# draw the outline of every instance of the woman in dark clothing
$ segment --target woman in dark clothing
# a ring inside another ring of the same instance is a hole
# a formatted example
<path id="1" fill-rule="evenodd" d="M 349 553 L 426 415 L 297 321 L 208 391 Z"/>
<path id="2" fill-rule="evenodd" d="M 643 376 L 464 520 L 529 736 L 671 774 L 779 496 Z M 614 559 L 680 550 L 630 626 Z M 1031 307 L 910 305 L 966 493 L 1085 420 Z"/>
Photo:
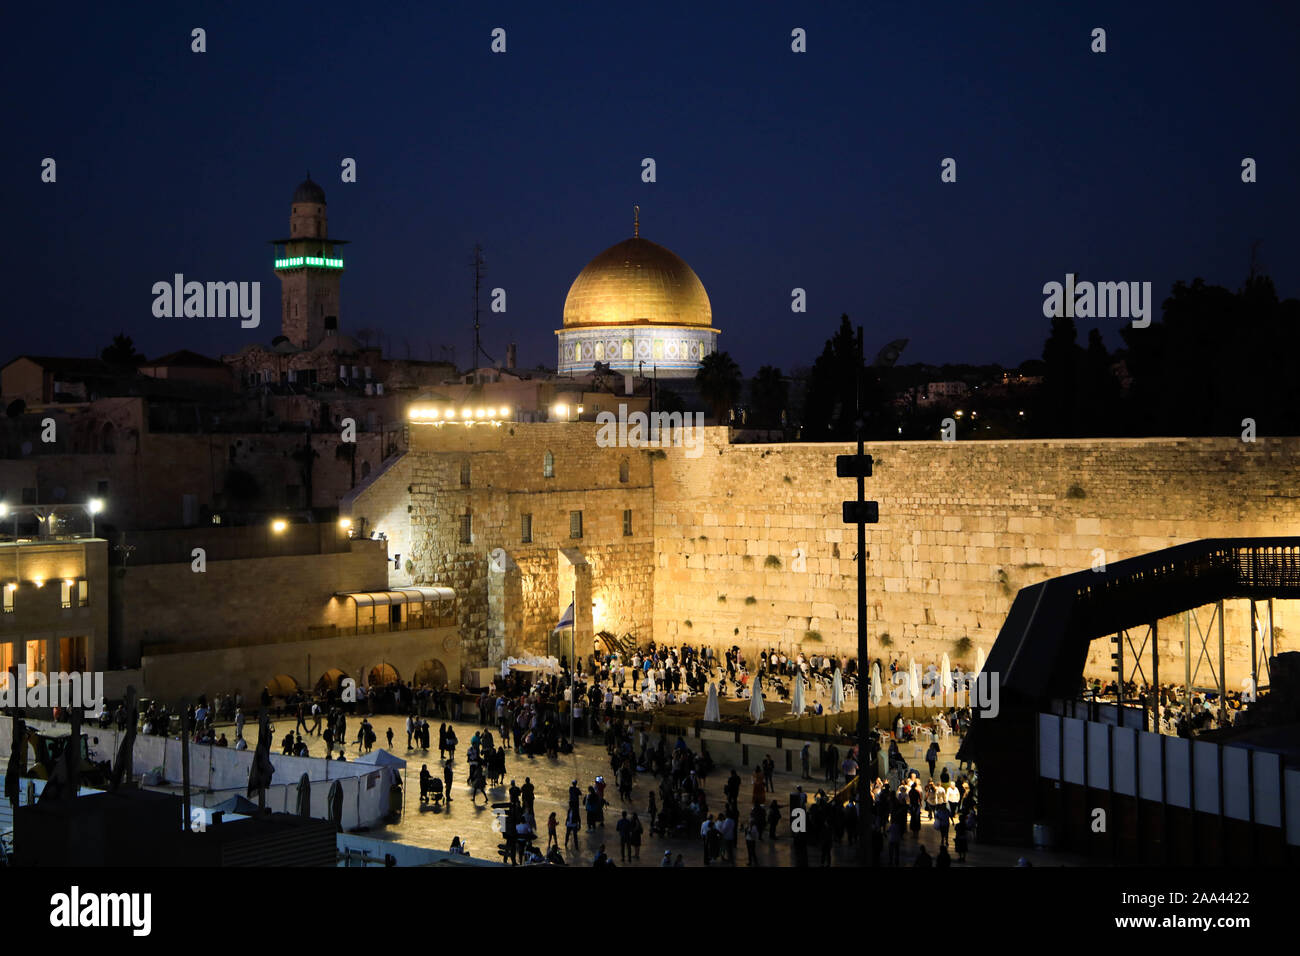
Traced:
<path id="1" fill-rule="evenodd" d="M 910 819 L 910 829 L 913 834 L 918 836 L 921 829 L 921 794 L 919 789 L 914 783 L 908 793 L 908 807 Z"/>

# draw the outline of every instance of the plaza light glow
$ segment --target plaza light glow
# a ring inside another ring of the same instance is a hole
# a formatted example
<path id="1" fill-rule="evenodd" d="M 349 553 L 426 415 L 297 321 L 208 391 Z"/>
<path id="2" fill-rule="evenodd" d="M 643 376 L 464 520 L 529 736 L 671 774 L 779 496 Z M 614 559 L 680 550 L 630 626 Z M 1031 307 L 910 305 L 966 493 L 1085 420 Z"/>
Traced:
<path id="1" fill-rule="evenodd" d="M 345 517 L 340 518 L 338 523 L 340 528 L 344 530 L 350 529 L 352 526 L 352 519 Z"/>
<path id="2" fill-rule="evenodd" d="M 282 519 L 273 520 L 271 527 L 274 533 L 283 533 L 287 528 L 287 522 Z"/>
<path id="3" fill-rule="evenodd" d="M 90 500 L 89 507 L 91 514 L 96 514 L 103 510 L 103 499 L 95 498 Z"/>

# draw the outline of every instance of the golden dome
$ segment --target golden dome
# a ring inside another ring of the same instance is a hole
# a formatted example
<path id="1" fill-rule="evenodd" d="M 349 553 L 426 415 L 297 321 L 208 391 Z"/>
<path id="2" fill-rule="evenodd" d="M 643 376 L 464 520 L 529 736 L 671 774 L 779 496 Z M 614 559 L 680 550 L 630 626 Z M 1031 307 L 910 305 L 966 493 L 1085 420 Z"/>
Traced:
<path id="1" fill-rule="evenodd" d="M 702 282 L 687 263 L 671 251 L 637 235 L 605 250 L 585 267 L 572 284 L 564 305 L 563 322 L 564 328 L 639 325 L 659 325 L 711 327 L 711 306 Z"/>

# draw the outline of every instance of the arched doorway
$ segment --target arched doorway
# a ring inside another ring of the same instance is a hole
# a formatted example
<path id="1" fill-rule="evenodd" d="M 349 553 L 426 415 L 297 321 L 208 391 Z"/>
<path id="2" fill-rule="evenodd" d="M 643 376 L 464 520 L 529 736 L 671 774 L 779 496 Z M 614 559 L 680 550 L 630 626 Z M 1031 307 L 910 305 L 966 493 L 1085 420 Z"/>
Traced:
<path id="1" fill-rule="evenodd" d="M 278 674 L 269 680 L 265 686 L 266 692 L 272 697 L 287 697 L 297 692 L 299 683 L 291 676 L 283 674 Z"/>
<path id="2" fill-rule="evenodd" d="M 448 677 L 445 665 L 438 659 L 426 659 L 419 664 L 415 671 L 413 681 L 416 686 L 425 685 L 434 688 L 440 689 L 448 684 Z"/>
<path id="3" fill-rule="evenodd" d="M 398 671 L 389 663 L 385 662 L 371 668 L 368 674 L 367 683 L 369 687 L 382 686 L 391 683 L 396 683 L 399 679 Z"/>
<path id="4" fill-rule="evenodd" d="M 339 691 L 341 682 L 348 676 L 343 670 L 336 668 L 331 668 L 321 675 L 315 685 L 316 693 L 322 695 Z"/>

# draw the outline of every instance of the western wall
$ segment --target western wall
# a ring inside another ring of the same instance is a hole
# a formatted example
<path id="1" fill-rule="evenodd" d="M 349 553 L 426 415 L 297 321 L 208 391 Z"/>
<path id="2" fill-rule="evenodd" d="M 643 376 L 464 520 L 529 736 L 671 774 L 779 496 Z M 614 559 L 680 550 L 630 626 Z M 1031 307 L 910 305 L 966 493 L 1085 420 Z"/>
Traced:
<path id="1" fill-rule="evenodd" d="M 835 456 L 854 450 L 848 443 L 729 445 L 726 428 L 702 428 L 698 447 L 601 448 L 595 423 L 412 427 L 410 452 L 390 462 L 344 504 L 388 536 L 390 552 L 403 555 L 390 583 L 438 584 L 455 588 L 466 664 L 494 664 L 505 656 L 557 650 L 547 634 L 576 592 L 580 649 L 601 629 L 649 640 L 852 653 L 856 643 L 855 530 L 841 521 L 841 502 L 855 494 L 855 482 L 835 477 Z M 868 528 L 868 626 L 872 657 L 975 663 L 976 648 L 989 649 L 1019 588 L 1051 577 L 1205 537 L 1286 535 L 1300 531 L 1300 439 L 1167 439 L 874 443 L 866 448 L 876 461 L 867 496 L 880 502 L 881 522 Z M 1249 670 L 1249 604 L 1237 600 L 1227 608 L 1228 676 L 1233 687 Z M 1161 622 L 1162 674 L 1182 675 L 1182 620 Z M 1277 604 L 1276 649 L 1286 649 L 1291 610 Z M 1107 673 L 1110 646 L 1096 641 L 1089 672 Z M 472 514 L 471 543 L 461 542 L 461 515 Z M 570 513 L 582 510 L 582 538 L 571 536 Z M 522 541 L 521 515 L 532 514 L 532 541 Z M 549 450 L 555 469 L 547 478 L 543 459 Z M 631 511 L 631 534 L 625 534 L 624 511 Z"/>

